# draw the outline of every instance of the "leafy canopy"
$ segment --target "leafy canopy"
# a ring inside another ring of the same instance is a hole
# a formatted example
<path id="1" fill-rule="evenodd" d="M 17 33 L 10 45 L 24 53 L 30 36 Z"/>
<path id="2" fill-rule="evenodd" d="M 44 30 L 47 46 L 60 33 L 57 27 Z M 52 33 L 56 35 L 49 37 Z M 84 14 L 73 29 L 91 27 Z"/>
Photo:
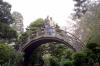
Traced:
<path id="1" fill-rule="evenodd" d="M 0 22 L 4 23 L 9 24 L 13 23 L 13 19 L 11 13 L 10 14 L 11 9 L 11 5 L 9 3 L 5 2 L 4 2 L 1 0 L 0 1 Z"/>
<path id="2" fill-rule="evenodd" d="M 9 39 L 9 40 L 17 37 L 17 35 L 16 31 L 9 26 L 9 25 L 2 23 L 0 23 L 0 39 Z"/>
<path id="3" fill-rule="evenodd" d="M 7 44 L 0 44 L 0 64 L 8 64 L 8 63 L 13 64 L 17 63 L 21 61 L 23 61 L 23 53 L 19 51 L 16 51 L 14 48 L 14 47 L 6 45 Z M 8 66 L 9 65 L 7 65 L 7 66 Z"/>

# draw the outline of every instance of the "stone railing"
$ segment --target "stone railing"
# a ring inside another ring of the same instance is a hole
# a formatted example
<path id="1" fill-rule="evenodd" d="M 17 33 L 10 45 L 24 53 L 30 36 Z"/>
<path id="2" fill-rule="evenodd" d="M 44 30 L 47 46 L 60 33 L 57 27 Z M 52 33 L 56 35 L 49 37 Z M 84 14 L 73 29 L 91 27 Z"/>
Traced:
<path id="1" fill-rule="evenodd" d="M 55 35 L 50 34 L 46 34 L 45 31 L 46 30 L 41 29 L 39 30 L 37 30 L 32 32 L 27 36 L 25 36 L 22 40 L 21 38 L 21 42 L 20 40 L 21 44 L 20 48 L 23 49 L 23 47 L 24 47 L 31 41 L 39 38 L 40 37 L 54 37 L 62 39 L 67 42 L 72 46 L 74 47 L 72 48 L 75 48 L 77 50 L 82 50 L 84 46 L 83 42 L 82 42 L 76 37 L 72 34 L 68 32 L 60 30 L 58 32 L 57 29 Z"/>

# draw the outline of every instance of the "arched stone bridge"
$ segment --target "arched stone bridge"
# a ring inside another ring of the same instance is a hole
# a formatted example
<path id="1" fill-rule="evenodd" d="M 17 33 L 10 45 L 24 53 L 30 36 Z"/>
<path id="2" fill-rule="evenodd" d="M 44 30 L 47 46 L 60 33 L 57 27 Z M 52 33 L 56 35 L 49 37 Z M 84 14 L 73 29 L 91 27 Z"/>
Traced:
<path id="1" fill-rule="evenodd" d="M 42 44 L 44 44 L 50 42 L 58 42 L 62 43 L 66 45 L 70 48 L 71 48 L 75 51 L 79 51 L 82 50 L 83 46 L 84 48 L 84 44 L 76 37 L 72 34 L 68 32 L 64 31 L 62 31 L 62 30 L 58 32 L 56 30 L 56 34 L 54 35 L 50 34 L 52 35 L 47 34 L 47 36 L 43 30 L 38 30 L 33 32 L 32 32 L 27 36 L 24 37 L 21 41 L 21 46 L 20 50 L 24 51 L 29 47 L 33 45 L 34 47 L 33 48 L 40 46 Z"/>
<path id="2" fill-rule="evenodd" d="M 35 49 L 41 45 L 49 42 L 58 42 L 62 43 L 66 45 L 70 48 L 71 48 L 75 51 L 79 51 L 83 49 L 84 45 L 79 39 L 70 33 L 65 31 L 60 30 L 62 31 L 56 31 L 56 35 L 51 35 L 53 34 L 49 35 L 46 35 L 44 30 L 38 30 L 36 31 L 35 31 L 31 33 L 29 33 L 31 34 L 25 37 L 21 40 L 21 45 L 23 46 L 20 46 L 20 50 L 25 52 L 25 54 L 24 58 L 25 58 L 24 62 L 24 66 L 27 66 L 29 59 L 29 58 L 33 51 Z"/>

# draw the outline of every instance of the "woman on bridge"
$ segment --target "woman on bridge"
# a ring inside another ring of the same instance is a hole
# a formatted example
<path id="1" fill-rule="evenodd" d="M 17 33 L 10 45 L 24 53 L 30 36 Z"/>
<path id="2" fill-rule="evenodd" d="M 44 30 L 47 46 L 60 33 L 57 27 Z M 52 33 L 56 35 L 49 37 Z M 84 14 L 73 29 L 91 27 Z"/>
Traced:
<path id="1" fill-rule="evenodd" d="M 50 35 L 50 22 L 49 17 L 48 15 L 44 22 L 45 29 L 45 33 L 46 35 Z"/>
<path id="2" fill-rule="evenodd" d="M 55 29 L 56 25 L 54 21 L 53 22 L 52 17 L 50 17 L 50 32 L 54 37 L 56 34 L 56 30 Z"/>

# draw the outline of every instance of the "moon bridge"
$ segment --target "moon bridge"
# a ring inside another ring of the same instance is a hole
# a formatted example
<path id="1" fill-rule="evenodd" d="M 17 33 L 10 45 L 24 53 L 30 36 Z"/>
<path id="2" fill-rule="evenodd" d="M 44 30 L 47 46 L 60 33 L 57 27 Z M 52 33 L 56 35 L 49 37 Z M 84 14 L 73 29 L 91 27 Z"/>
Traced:
<path id="1" fill-rule="evenodd" d="M 29 58 L 34 50 L 35 49 L 41 45 L 49 42 L 58 42 L 62 43 L 66 45 L 70 48 L 71 48 L 75 51 L 80 51 L 84 48 L 84 44 L 76 37 L 72 34 L 68 32 L 60 30 L 61 31 L 57 31 L 57 29 L 55 35 L 51 34 L 47 34 L 46 35 L 45 30 L 40 29 L 40 30 L 33 31 L 28 35 L 24 37 L 24 38 L 20 40 L 21 43 L 19 49 L 20 51 L 24 51 L 25 55 L 24 56 L 24 61 L 22 65 L 20 66 L 28 66 L 29 60 Z"/>
<path id="2" fill-rule="evenodd" d="M 59 31 L 56 30 L 56 31 L 55 35 L 50 34 L 46 34 L 45 31 L 46 30 L 40 29 L 39 30 L 33 31 L 28 35 L 26 36 L 22 39 L 21 39 L 20 43 L 21 42 L 20 50 L 24 51 L 26 49 L 31 46 L 31 44 L 34 44 L 34 45 L 34 46 L 38 47 L 40 43 L 40 46 L 41 44 L 49 42 L 54 42 L 52 41 L 59 42 L 60 42 L 66 45 L 76 51 L 79 51 L 83 49 L 84 45 L 85 44 L 80 41 L 82 40 L 80 40 L 72 34 L 66 31 L 61 30 Z M 38 45 L 36 45 L 33 43 L 36 43 Z M 37 41 L 38 43 L 39 41 L 39 44 L 38 44 Z"/>

